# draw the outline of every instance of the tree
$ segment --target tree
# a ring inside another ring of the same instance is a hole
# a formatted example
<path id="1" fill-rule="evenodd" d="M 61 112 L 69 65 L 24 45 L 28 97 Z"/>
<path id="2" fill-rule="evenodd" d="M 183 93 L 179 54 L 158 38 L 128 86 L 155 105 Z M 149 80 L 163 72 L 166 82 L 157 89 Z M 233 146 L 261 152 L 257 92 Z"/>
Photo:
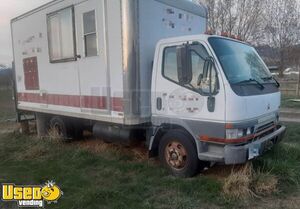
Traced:
<path id="1" fill-rule="evenodd" d="M 265 4 L 265 0 L 197 0 L 201 3 L 206 4 L 208 11 L 208 27 L 212 32 L 217 33 L 226 32 L 230 35 L 238 35 L 242 39 L 246 41 L 250 41 L 255 42 L 261 35 L 260 31 L 263 27 L 263 9 Z"/>
<path id="2" fill-rule="evenodd" d="M 236 13 L 237 19 L 237 23 L 235 33 L 243 39 L 243 40 L 250 41 L 254 44 L 259 40 L 261 40 L 262 36 L 261 32 L 263 28 L 264 24 L 264 19 L 263 12 L 265 5 L 265 1 L 261 0 L 238 0 L 237 3 L 237 15 Z"/>
<path id="3" fill-rule="evenodd" d="M 294 56 L 294 50 L 290 50 L 294 47 L 293 46 L 299 43 L 300 37 L 300 24 L 299 5 L 296 0 L 267 0 L 269 8 L 265 10 L 266 25 L 265 29 L 266 33 L 266 38 L 272 47 L 279 49 L 279 61 L 278 65 L 281 73 L 281 76 L 285 67 L 290 66 L 292 64 L 296 65 L 299 63 L 291 63 L 291 60 L 294 60 L 298 62 L 298 59 L 288 59 L 289 57 Z"/>

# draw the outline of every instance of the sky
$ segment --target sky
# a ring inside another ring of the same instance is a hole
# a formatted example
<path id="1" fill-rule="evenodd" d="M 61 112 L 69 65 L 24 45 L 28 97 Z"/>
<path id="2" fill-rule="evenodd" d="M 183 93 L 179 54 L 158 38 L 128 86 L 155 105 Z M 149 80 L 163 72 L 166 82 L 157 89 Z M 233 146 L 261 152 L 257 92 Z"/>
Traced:
<path id="1" fill-rule="evenodd" d="M 11 19 L 20 15 L 39 6 L 48 2 L 52 0 L 0 0 L 0 64 L 2 64 L 11 65 L 12 59 L 13 61 L 11 42 L 10 21 Z"/>

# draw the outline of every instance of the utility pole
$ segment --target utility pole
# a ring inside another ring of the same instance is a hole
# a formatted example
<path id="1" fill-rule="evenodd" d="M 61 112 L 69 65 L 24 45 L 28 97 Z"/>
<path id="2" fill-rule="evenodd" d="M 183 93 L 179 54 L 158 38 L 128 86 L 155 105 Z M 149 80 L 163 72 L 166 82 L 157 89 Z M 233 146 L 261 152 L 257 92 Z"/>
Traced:
<path id="1" fill-rule="evenodd" d="M 296 93 L 296 97 L 299 97 L 299 93 L 300 83 L 300 68 L 298 64 L 298 72 L 299 72 L 297 81 L 297 85 L 295 86 L 297 86 Z"/>

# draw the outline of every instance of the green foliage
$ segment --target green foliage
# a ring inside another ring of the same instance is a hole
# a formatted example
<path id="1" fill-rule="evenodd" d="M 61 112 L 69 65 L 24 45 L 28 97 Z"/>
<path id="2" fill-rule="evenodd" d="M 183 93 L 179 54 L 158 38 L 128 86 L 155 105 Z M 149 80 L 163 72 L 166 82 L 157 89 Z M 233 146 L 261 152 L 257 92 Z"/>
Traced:
<path id="1" fill-rule="evenodd" d="M 0 122 L 4 120 L 10 119 L 15 117 L 15 110 L 14 103 L 12 98 L 13 98 L 12 90 L 10 89 L 1 89 L 0 87 Z"/>
<path id="2" fill-rule="evenodd" d="M 285 96 L 282 98 L 281 105 L 284 108 L 295 108 L 300 109 L 300 102 L 295 102 L 291 100 L 294 99 L 300 99 L 298 98 L 297 98 L 289 96 Z"/>
<path id="3" fill-rule="evenodd" d="M 12 182 L 18 184 L 42 184 L 48 180 L 52 180 L 56 181 L 65 194 L 58 204 L 47 206 L 47 208 L 65 208 L 69 209 L 74 208 L 120 208 L 124 209 L 129 208 L 196 208 L 200 205 L 221 205 L 226 204 L 224 199 L 220 195 L 222 186 L 221 182 L 209 177 L 201 176 L 190 179 L 179 179 L 168 175 L 165 170 L 154 162 L 149 161 L 137 162 L 129 159 L 121 153 L 114 156 L 108 153 L 93 153 L 80 147 L 75 144 L 68 145 L 57 142 L 44 140 L 39 140 L 33 137 L 16 134 L 5 134 L 0 136 L 0 160 L 0 178 L 1 182 Z"/>
<path id="4" fill-rule="evenodd" d="M 202 174 L 192 179 L 181 179 L 170 176 L 156 161 L 144 159 L 140 162 L 120 151 L 116 152 L 107 150 L 103 152 L 94 152 L 81 146 L 81 143 L 64 144 L 59 142 L 47 139 L 41 140 L 34 137 L 12 133 L 0 134 L 0 182 L 23 184 L 41 184 L 49 180 L 55 180 L 64 192 L 63 198 L 57 204 L 47 205 L 47 208 L 71 209 L 84 208 L 93 208 L 125 209 L 137 208 L 141 209 L 200 208 L 243 208 L 248 204 L 246 200 L 232 200 L 224 197 L 223 190 L 224 179 L 212 175 Z M 271 194 L 270 198 L 276 198 L 277 193 L 284 196 L 296 194 L 299 190 L 300 174 L 300 133 L 298 125 L 288 123 L 288 131 L 284 141 L 262 157 L 252 162 L 255 172 L 259 172 L 260 176 L 255 180 L 265 182 L 264 178 L 274 177 L 279 180 L 278 192 Z M 8 207 L 15 208 L 13 203 L 4 204 Z M 268 184 L 266 185 L 259 190 L 264 191 Z M 255 202 L 259 204 L 260 199 Z"/>

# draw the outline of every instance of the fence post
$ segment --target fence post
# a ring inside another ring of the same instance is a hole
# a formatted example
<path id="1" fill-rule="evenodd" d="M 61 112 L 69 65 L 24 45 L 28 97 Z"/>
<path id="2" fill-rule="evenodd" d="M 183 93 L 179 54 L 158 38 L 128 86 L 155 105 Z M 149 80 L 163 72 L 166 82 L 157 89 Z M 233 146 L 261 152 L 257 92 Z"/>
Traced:
<path id="1" fill-rule="evenodd" d="M 299 97 L 299 93 L 300 83 L 300 68 L 298 65 L 298 73 L 299 71 L 298 78 L 296 88 L 297 88 L 296 91 L 296 97 Z"/>

